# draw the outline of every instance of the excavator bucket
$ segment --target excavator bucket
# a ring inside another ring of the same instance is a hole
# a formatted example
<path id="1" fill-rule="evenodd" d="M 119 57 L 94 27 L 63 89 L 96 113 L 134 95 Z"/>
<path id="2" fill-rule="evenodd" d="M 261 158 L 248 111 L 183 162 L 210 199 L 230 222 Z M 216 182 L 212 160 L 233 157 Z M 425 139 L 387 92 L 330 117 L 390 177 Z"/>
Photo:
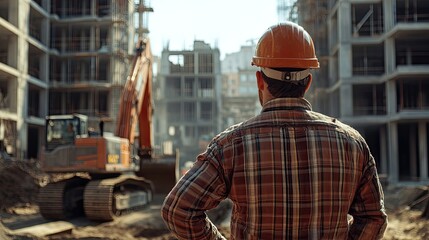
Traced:
<path id="1" fill-rule="evenodd" d="M 168 194 L 170 190 L 174 187 L 179 178 L 179 163 L 178 156 L 163 156 L 159 158 L 144 159 L 140 161 L 140 169 L 137 173 L 137 175 L 151 181 L 154 187 L 154 194 Z"/>

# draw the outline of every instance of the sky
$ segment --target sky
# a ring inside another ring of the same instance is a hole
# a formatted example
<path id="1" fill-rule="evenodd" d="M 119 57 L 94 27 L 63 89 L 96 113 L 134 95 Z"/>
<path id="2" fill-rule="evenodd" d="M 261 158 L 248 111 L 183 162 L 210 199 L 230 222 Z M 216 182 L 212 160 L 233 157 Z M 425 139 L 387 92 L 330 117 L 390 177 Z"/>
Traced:
<path id="1" fill-rule="evenodd" d="M 267 28 L 277 23 L 277 0 L 210 0 L 150 0 L 150 6 L 155 10 L 148 17 L 149 36 L 151 43 L 152 51 L 154 55 L 161 56 L 162 49 L 168 45 L 170 50 L 192 50 L 194 40 L 201 40 L 209 44 L 213 47 L 218 47 L 222 58 L 228 53 L 238 52 L 241 46 L 250 43 L 249 40 L 257 41 Z"/>

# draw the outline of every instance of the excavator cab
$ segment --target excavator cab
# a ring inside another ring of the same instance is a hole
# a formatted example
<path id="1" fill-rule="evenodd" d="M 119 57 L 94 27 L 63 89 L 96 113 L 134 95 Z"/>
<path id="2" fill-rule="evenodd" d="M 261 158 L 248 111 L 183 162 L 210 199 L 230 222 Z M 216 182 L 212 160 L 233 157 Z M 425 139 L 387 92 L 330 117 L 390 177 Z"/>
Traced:
<path id="1" fill-rule="evenodd" d="M 77 114 L 71 115 L 58 115 L 48 116 L 46 119 L 46 136 L 45 151 L 51 151 L 55 149 L 60 146 L 74 144 L 76 137 L 87 137 L 88 133 L 87 124 L 88 120 L 87 116 Z"/>
<path id="2" fill-rule="evenodd" d="M 80 114 L 48 116 L 46 120 L 46 146 L 40 157 L 42 169 L 48 173 L 66 173 L 61 179 L 51 182 L 46 186 L 40 189 L 38 200 L 40 212 L 47 219 L 64 219 L 75 216 L 84 215 L 89 219 L 97 221 L 109 221 L 131 210 L 141 209 L 152 202 L 153 186 L 151 181 L 134 175 L 139 166 L 130 155 L 131 146 L 128 139 L 121 138 L 108 133 L 103 134 L 102 129 L 97 133 L 88 133 L 88 117 Z"/>

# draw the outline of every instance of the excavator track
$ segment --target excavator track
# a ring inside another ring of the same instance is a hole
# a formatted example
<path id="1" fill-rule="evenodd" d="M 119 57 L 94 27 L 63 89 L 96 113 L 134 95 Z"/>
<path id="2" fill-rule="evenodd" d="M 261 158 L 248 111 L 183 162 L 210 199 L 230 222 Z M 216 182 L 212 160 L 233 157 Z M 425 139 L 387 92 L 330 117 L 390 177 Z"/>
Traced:
<path id="1" fill-rule="evenodd" d="M 84 210 L 87 218 L 96 221 L 110 221 L 121 215 L 130 211 L 145 207 L 152 201 L 152 194 L 153 188 L 151 183 L 143 178 L 141 178 L 134 176 L 118 176 L 120 177 L 98 180 L 94 180 L 88 183 L 84 192 Z"/>
<path id="2" fill-rule="evenodd" d="M 74 216 L 83 214 L 83 201 L 82 196 L 83 190 L 86 184 L 90 180 L 85 178 L 77 177 L 76 176 L 69 179 L 67 179 L 57 182 L 50 183 L 46 186 L 40 189 L 38 197 L 38 203 L 41 215 L 48 219 L 66 219 Z"/>

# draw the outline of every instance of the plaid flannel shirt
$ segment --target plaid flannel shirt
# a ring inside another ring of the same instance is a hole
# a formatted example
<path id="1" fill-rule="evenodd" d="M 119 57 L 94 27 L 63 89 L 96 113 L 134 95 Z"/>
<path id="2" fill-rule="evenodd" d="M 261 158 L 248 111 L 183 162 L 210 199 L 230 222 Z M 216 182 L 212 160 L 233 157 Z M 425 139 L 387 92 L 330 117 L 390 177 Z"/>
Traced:
<path id="1" fill-rule="evenodd" d="M 213 224 L 207 217 L 204 211 L 216 207 L 222 199 L 229 198 L 233 203 L 231 222 L 231 239 L 381 239 L 387 224 L 387 216 L 384 209 L 384 196 L 378 177 L 375 162 L 365 141 L 356 130 L 330 117 L 311 111 L 311 106 L 304 98 L 279 98 L 267 102 L 258 116 L 229 128 L 215 137 L 204 152 L 198 156 L 194 165 L 179 181 L 166 198 L 161 211 L 167 226 L 179 239 L 224 239 Z M 348 214 L 354 218 L 352 222 L 348 220 Z"/>

